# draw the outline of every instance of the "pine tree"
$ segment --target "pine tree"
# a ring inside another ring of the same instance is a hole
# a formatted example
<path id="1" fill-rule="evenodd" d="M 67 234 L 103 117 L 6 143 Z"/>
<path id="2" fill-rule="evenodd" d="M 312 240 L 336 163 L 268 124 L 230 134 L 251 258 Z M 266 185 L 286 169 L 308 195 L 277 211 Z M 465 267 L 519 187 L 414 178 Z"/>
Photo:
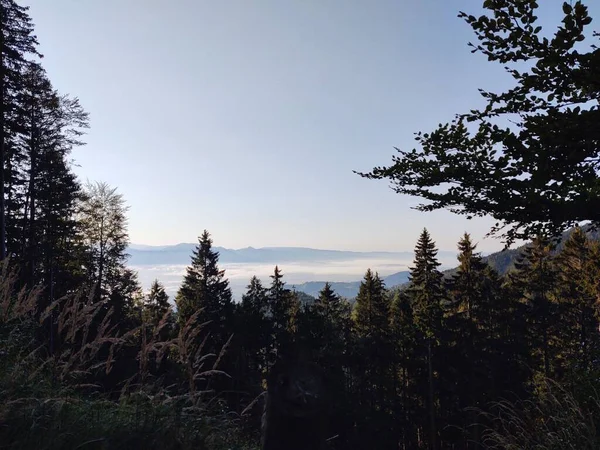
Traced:
<path id="1" fill-rule="evenodd" d="M 559 328 L 562 364 L 567 370 L 588 371 L 599 354 L 600 344 L 598 333 L 598 321 L 596 315 L 596 296 L 594 290 L 595 277 L 597 276 L 594 266 L 592 246 L 583 230 L 578 226 L 570 235 L 557 259 L 557 272 L 559 280 L 558 299 L 561 316 L 560 320 L 561 324 Z"/>
<path id="2" fill-rule="evenodd" d="M 262 284 L 259 278 L 254 275 L 251 279 L 246 292 L 242 297 L 240 308 L 240 331 L 239 336 L 245 357 L 246 365 L 250 367 L 257 375 L 262 376 L 266 374 L 268 361 L 268 355 L 271 332 L 271 323 L 267 316 L 269 307 L 268 302 L 267 290 Z"/>
<path id="3" fill-rule="evenodd" d="M 79 103 L 78 99 L 73 99 L 66 96 L 58 96 L 58 109 L 53 116 L 55 131 L 54 140 L 50 141 L 39 156 L 37 171 L 36 229 L 38 234 L 39 258 L 38 262 L 45 286 L 53 286 L 51 299 L 58 298 L 66 294 L 73 292 L 83 284 L 85 275 L 81 268 L 84 264 L 84 248 L 82 236 L 83 229 L 77 216 L 84 199 L 84 192 L 72 169 L 69 158 L 72 149 L 83 144 L 79 139 L 84 129 L 88 128 L 88 116 Z"/>
<path id="4" fill-rule="evenodd" d="M 392 367 L 392 347 L 390 339 L 389 313 L 390 303 L 384 284 L 379 275 L 368 269 L 361 283 L 355 302 L 353 313 L 353 324 L 357 340 L 355 352 L 355 369 L 358 382 L 357 406 L 364 409 L 364 421 L 360 426 L 365 428 L 365 436 L 372 436 L 374 447 L 389 445 L 386 441 L 391 435 L 381 434 L 381 430 L 391 426 L 393 417 L 389 414 L 391 403 L 390 392 L 393 388 Z"/>
<path id="5" fill-rule="evenodd" d="M 24 74 L 26 82 L 21 94 L 23 109 L 22 120 L 23 124 L 21 138 L 17 141 L 24 155 L 22 177 L 22 193 L 13 195 L 12 212 L 21 216 L 13 218 L 17 227 L 12 234 L 20 237 L 13 250 L 20 255 L 23 267 L 23 275 L 28 283 L 36 283 L 41 279 L 50 285 L 49 272 L 57 270 L 55 256 L 59 252 L 57 238 L 75 240 L 74 210 L 80 197 L 80 187 L 66 160 L 73 147 L 83 144 L 79 140 L 83 130 L 88 126 L 88 116 L 81 107 L 77 99 L 73 100 L 54 91 L 41 66 L 31 63 Z M 57 230 L 58 221 L 69 225 L 67 230 Z"/>
<path id="6" fill-rule="evenodd" d="M 169 297 L 165 290 L 164 286 L 156 278 L 152 283 L 145 300 L 145 310 L 147 311 L 148 321 L 155 329 L 166 316 L 166 323 L 164 328 L 165 332 L 160 334 L 165 338 L 174 330 L 173 313 L 173 309 L 169 301 Z"/>
<path id="7" fill-rule="evenodd" d="M 350 319 L 351 307 L 347 300 L 341 298 L 332 288 L 328 281 L 321 290 L 317 298 L 312 305 L 309 305 L 311 310 L 316 315 L 318 326 L 317 330 L 318 335 L 317 339 L 325 352 L 332 354 L 340 354 L 342 352 L 350 330 Z"/>
<path id="8" fill-rule="evenodd" d="M 456 303 L 457 313 L 463 315 L 468 322 L 477 322 L 478 310 L 484 305 L 481 305 L 485 281 L 485 272 L 487 265 L 483 260 L 481 254 L 476 252 L 476 245 L 472 242 L 469 234 L 465 233 L 458 245 L 459 252 L 458 257 L 459 265 L 456 273 L 449 284 L 449 287 L 453 295 L 453 299 Z"/>
<path id="9" fill-rule="evenodd" d="M 218 267 L 219 253 L 212 248 L 213 241 L 208 231 L 204 230 L 203 234 L 199 238 L 199 243 L 193 252 L 190 265 L 187 269 L 183 282 L 176 296 L 176 302 L 180 325 L 184 324 L 195 312 L 200 311 L 197 321 L 198 325 L 209 322 L 204 330 L 211 335 L 209 349 L 218 355 L 222 347 L 230 337 L 232 331 L 231 327 L 233 311 L 232 293 L 224 271 Z"/>
<path id="10" fill-rule="evenodd" d="M 298 299 L 291 290 L 286 287 L 286 283 L 283 280 L 283 274 L 277 265 L 273 273 L 270 277 L 272 281 L 268 291 L 269 318 L 271 322 L 272 338 L 270 346 L 271 360 L 274 363 L 274 358 L 282 356 L 289 352 L 295 340 L 300 309 L 300 303 Z"/>
<path id="11" fill-rule="evenodd" d="M 453 370 L 447 372 L 445 376 L 455 387 L 447 392 L 450 397 L 447 402 L 455 418 L 455 426 L 470 430 L 466 437 L 465 447 L 469 441 L 479 442 L 481 429 L 474 408 L 483 408 L 491 399 L 487 396 L 494 388 L 490 381 L 496 376 L 501 367 L 495 367 L 494 363 L 496 359 L 494 335 L 497 323 L 501 316 L 497 313 L 502 301 L 500 297 L 500 281 L 496 272 L 484 262 L 480 253 L 476 252 L 476 246 L 471 240 L 469 234 L 465 233 L 458 244 L 458 257 L 459 265 L 454 276 L 446 283 L 451 303 L 446 321 L 446 330 L 451 333 L 450 339 L 453 347 L 448 350 Z M 509 317 L 503 317 L 502 326 L 510 327 Z"/>
<path id="12" fill-rule="evenodd" d="M 2 109 L 0 116 L 0 161 L 2 165 L 0 169 L 0 260 L 6 256 L 7 235 L 6 226 L 6 195 L 10 193 L 10 186 L 15 168 L 15 159 L 19 157 L 15 147 L 14 138 L 19 130 L 19 123 L 15 121 L 18 104 L 15 97 L 22 90 L 24 81 L 23 76 L 24 67 L 29 63 L 28 59 L 40 55 L 37 50 L 38 43 L 36 37 L 33 33 L 33 24 L 27 12 L 29 8 L 18 5 L 14 0 L 0 0 L 0 53 L 1 57 L 0 68 L 0 102 Z"/>
<path id="13" fill-rule="evenodd" d="M 334 292 L 330 283 L 326 282 L 314 303 L 306 305 L 302 315 L 303 321 L 299 328 L 301 337 L 306 341 L 309 348 L 315 349 L 313 358 L 330 373 L 335 374 L 343 385 L 343 375 L 340 373 L 347 364 L 347 357 L 346 352 L 351 330 L 351 305 Z"/>
<path id="14" fill-rule="evenodd" d="M 359 291 L 355 301 L 354 318 L 355 327 L 357 334 L 361 337 L 371 337 L 374 339 L 384 340 L 389 334 L 389 301 L 386 295 L 383 282 L 377 273 L 374 274 L 370 269 L 368 269 L 359 288 Z"/>
<path id="15" fill-rule="evenodd" d="M 547 377 L 553 376 L 555 368 L 555 358 L 558 318 L 556 304 L 553 298 L 556 294 L 557 276 L 556 270 L 552 255 L 553 246 L 545 237 L 539 236 L 531 244 L 526 247 L 515 263 L 515 271 L 509 275 L 509 285 L 513 296 L 525 306 L 528 344 L 533 360 L 532 365 L 537 372 Z"/>
<path id="16" fill-rule="evenodd" d="M 416 327 L 420 334 L 424 337 L 426 345 L 426 354 L 425 358 L 427 369 L 427 397 L 429 424 L 429 449 L 437 448 L 436 408 L 434 396 L 435 392 L 434 367 L 438 362 L 434 360 L 436 356 L 436 349 L 441 340 L 443 315 L 442 302 L 444 298 L 444 292 L 442 282 L 442 275 L 438 268 L 440 264 L 437 258 L 437 249 L 427 230 L 423 229 L 415 248 L 415 256 L 414 265 L 410 270 L 410 283 L 407 293 L 412 303 Z"/>

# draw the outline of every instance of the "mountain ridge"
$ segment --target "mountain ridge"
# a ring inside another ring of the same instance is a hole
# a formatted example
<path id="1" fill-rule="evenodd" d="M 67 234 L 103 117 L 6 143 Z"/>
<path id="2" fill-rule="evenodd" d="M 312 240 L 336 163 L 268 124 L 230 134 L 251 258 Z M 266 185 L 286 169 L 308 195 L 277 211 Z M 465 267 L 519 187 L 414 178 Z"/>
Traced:
<path id="1" fill-rule="evenodd" d="M 219 253 L 219 262 L 224 263 L 259 263 L 280 264 L 292 262 L 319 261 L 337 261 L 355 259 L 412 259 L 413 251 L 386 252 L 382 251 L 370 251 L 366 252 L 342 250 L 318 249 L 307 247 L 263 247 L 259 248 L 249 247 L 237 249 L 230 249 L 223 247 L 217 246 L 212 248 Z M 150 246 L 138 244 L 131 244 L 127 250 L 129 257 L 128 263 L 133 266 L 169 264 L 179 264 L 188 265 L 193 252 L 197 245 L 193 243 L 181 243 L 167 246 Z M 441 253 L 446 257 L 454 256 L 457 252 L 442 251 Z"/>

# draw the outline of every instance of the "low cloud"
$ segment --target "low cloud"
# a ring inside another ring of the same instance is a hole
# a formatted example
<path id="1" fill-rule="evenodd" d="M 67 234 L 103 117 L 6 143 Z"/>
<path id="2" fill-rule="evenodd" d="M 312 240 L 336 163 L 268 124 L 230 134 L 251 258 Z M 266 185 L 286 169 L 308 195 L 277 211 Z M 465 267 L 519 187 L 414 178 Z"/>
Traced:
<path id="1" fill-rule="evenodd" d="M 284 280 L 289 285 L 299 284 L 310 281 L 329 281 L 333 282 L 356 281 L 362 279 L 366 270 L 370 269 L 377 272 L 383 277 L 402 271 L 406 271 L 412 264 L 413 260 L 369 259 L 357 259 L 340 261 L 289 262 L 279 266 L 284 275 Z M 266 284 L 270 283 L 269 276 L 273 274 L 275 265 L 271 264 L 237 263 L 224 263 L 219 266 L 225 270 L 225 274 L 229 281 L 235 298 L 240 299 L 252 276 L 257 276 Z M 154 279 L 158 279 L 164 286 L 173 300 L 186 272 L 186 265 L 170 265 L 142 266 L 131 267 L 138 272 L 140 282 L 146 291 Z M 454 262 L 455 256 L 441 259 L 443 266 L 450 267 Z"/>

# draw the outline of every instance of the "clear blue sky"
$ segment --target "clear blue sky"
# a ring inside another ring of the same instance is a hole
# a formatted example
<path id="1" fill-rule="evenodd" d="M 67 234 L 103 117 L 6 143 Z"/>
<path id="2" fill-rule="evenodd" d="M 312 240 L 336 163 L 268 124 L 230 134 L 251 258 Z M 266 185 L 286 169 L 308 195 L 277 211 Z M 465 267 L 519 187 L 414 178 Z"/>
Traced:
<path id="1" fill-rule="evenodd" d="M 475 38 L 468 26 L 455 16 L 460 9 L 477 14 L 482 0 L 315 0 L 293 1 L 271 0 L 27 0 L 45 58 L 44 64 L 57 90 L 78 96 L 92 118 L 86 146 L 73 153 L 80 178 L 105 181 L 121 190 L 130 206 L 130 237 L 137 244 L 168 244 L 194 241 L 205 227 L 212 233 L 216 244 L 228 247 L 289 246 L 362 250 L 411 250 L 421 229 L 426 226 L 442 249 L 453 249 L 463 231 L 471 232 L 485 252 L 501 247 L 497 240 L 481 240 L 492 221 L 471 221 L 445 212 L 423 214 L 410 209 L 418 200 L 393 194 L 385 182 L 368 181 L 351 172 L 390 162 L 394 147 L 413 147 L 413 132 L 427 130 L 480 103 L 477 88 L 502 88 L 509 81 L 500 66 L 490 64 L 480 55 L 471 54 L 466 42 Z M 560 16 L 560 0 L 544 0 L 543 24 L 554 26 Z"/>

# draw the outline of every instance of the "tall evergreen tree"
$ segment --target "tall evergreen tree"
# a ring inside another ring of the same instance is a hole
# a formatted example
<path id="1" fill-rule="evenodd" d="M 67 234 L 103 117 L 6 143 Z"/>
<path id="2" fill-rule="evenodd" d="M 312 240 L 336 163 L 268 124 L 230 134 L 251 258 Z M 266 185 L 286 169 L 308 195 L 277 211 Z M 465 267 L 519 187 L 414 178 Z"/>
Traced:
<path id="1" fill-rule="evenodd" d="M 560 319 L 561 325 L 558 331 L 561 350 L 561 364 L 566 369 L 572 371 L 586 371 L 592 368 L 594 362 L 600 355 L 600 338 L 598 330 L 597 308 L 596 304 L 597 300 L 594 285 L 598 274 L 594 269 L 594 258 L 592 246 L 585 232 L 578 226 L 570 235 L 557 259 L 557 271 L 559 282 L 557 299 L 559 304 Z"/>
<path id="2" fill-rule="evenodd" d="M 384 283 L 377 273 L 373 273 L 370 269 L 368 269 L 360 285 L 358 294 L 355 301 L 354 321 L 357 334 L 362 337 L 384 337 L 388 335 L 389 331 L 389 300 L 385 294 Z"/>
<path id="3" fill-rule="evenodd" d="M 487 395 L 493 388 L 489 382 L 502 367 L 494 367 L 494 344 L 493 335 L 496 322 L 502 317 L 496 313 L 501 302 L 500 295 L 500 284 L 497 273 L 486 264 L 469 236 L 466 232 L 458 243 L 458 257 L 459 265 L 454 276 L 446 283 L 450 301 L 449 316 L 446 321 L 447 329 L 451 334 L 452 348 L 448 349 L 452 362 L 452 370 L 446 373 L 447 383 L 455 386 L 447 392 L 450 399 L 447 407 L 450 417 L 446 420 L 455 420 L 454 425 L 469 431 L 464 443 L 466 447 L 480 441 L 481 430 L 474 408 L 482 408 L 491 400 Z M 511 327 L 507 317 L 502 316 L 505 327 Z"/>
<path id="4" fill-rule="evenodd" d="M 6 256 L 6 201 L 7 187 L 10 183 L 13 175 L 14 163 L 17 153 L 13 139 L 19 131 L 19 123 L 15 121 L 19 107 L 15 97 L 23 88 L 24 80 L 23 74 L 25 66 L 29 63 L 28 59 L 40 55 L 37 50 L 38 43 L 33 29 L 33 25 L 28 13 L 28 7 L 19 6 L 15 0 L 0 0 L 0 104 L 2 108 L 0 116 L 0 161 L 2 165 L 0 169 L 0 260 Z"/>
<path id="5" fill-rule="evenodd" d="M 244 361 L 257 375 L 261 377 L 266 374 L 268 361 L 268 356 L 271 331 L 271 323 L 268 317 L 268 292 L 258 277 L 254 276 L 251 279 L 246 292 L 242 297 L 239 314 L 241 330 L 239 334 L 240 340 L 245 356 Z"/>
<path id="6" fill-rule="evenodd" d="M 164 284 L 163 286 L 156 278 L 152 283 L 145 300 L 145 308 L 148 314 L 148 321 L 155 329 L 165 317 L 168 313 L 167 322 L 164 327 L 165 331 L 162 336 L 166 338 L 173 330 L 174 326 L 173 319 L 173 309 L 169 301 L 169 297 L 165 290 Z"/>
<path id="7" fill-rule="evenodd" d="M 298 320 L 300 311 L 300 303 L 298 299 L 291 290 L 286 287 L 286 283 L 283 280 L 283 274 L 277 265 L 273 273 L 270 277 L 272 281 L 268 291 L 269 318 L 271 322 L 272 338 L 270 347 L 271 359 L 281 356 L 290 351 L 291 347 L 295 340 Z"/>
<path id="8" fill-rule="evenodd" d="M 358 383 L 358 390 L 357 401 L 359 408 L 364 408 L 364 421 L 360 425 L 365 428 L 364 439 L 368 440 L 372 439 L 375 446 L 385 446 L 390 444 L 386 441 L 390 436 L 381 434 L 383 428 L 391 427 L 390 404 L 390 398 L 389 394 L 392 387 L 392 348 L 390 340 L 389 312 L 390 302 L 383 282 L 379 275 L 368 269 L 361 283 L 355 302 L 353 313 L 353 324 L 357 341 L 355 352 L 354 367 Z"/>
<path id="9" fill-rule="evenodd" d="M 205 329 L 211 336 L 209 347 L 212 353 L 218 354 L 221 348 L 229 338 L 231 331 L 231 324 L 233 313 L 232 293 L 224 271 L 218 267 L 219 253 L 212 248 L 213 242 L 209 231 L 205 230 L 199 238 L 199 243 L 192 253 L 191 264 L 187 269 L 183 282 L 176 296 L 176 302 L 180 325 L 184 325 L 192 315 L 199 311 L 198 324 L 209 322 Z"/>
<path id="10" fill-rule="evenodd" d="M 555 369 L 555 357 L 558 320 L 555 298 L 557 283 L 557 274 L 552 254 L 553 246 L 546 238 L 539 236 L 530 244 L 526 247 L 515 263 L 516 270 L 509 275 L 509 286 L 514 295 L 526 308 L 527 333 L 528 343 L 533 359 L 531 366 L 538 373 L 548 377 L 553 376 Z"/>
<path id="11" fill-rule="evenodd" d="M 438 364 L 437 359 L 434 363 L 437 347 L 441 341 L 443 313 L 442 304 L 444 293 L 442 282 L 442 275 L 438 268 L 440 264 L 437 258 L 437 249 L 428 231 L 424 228 L 415 247 L 415 256 L 414 265 L 410 269 L 410 284 L 407 292 L 412 302 L 415 321 L 418 330 L 425 340 L 426 346 L 427 399 L 429 423 L 429 438 L 428 443 L 430 450 L 438 447 L 438 437 L 436 424 L 435 381 L 434 367 Z"/>
<path id="12" fill-rule="evenodd" d="M 349 303 L 343 299 L 332 289 L 331 284 L 327 282 L 321 290 L 317 298 L 310 307 L 312 313 L 314 313 L 315 319 L 314 327 L 312 331 L 315 333 L 315 344 L 320 347 L 324 355 L 330 355 L 324 357 L 324 363 L 331 362 L 335 355 L 340 356 L 343 354 L 346 345 L 351 324 L 350 319 L 351 307 Z"/>
<path id="13" fill-rule="evenodd" d="M 12 239 L 13 245 L 12 252 L 20 255 L 25 279 L 31 284 L 41 280 L 50 285 L 50 272 L 59 270 L 56 258 L 60 253 L 61 241 L 68 239 L 67 245 L 71 251 L 70 258 L 74 259 L 76 251 L 70 244 L 74 242 L 77 231 L 74 222 L 75 208 L 81 196 L 79 185 L 66 160 L 74 146 L 82 145 L 79 139 L 88 124 L 88 117 L 79 104 L 78 100 L 59 95 L 54 91 L 41 66 L 31 63 L 25 72 L 25 88 L 21 95 L 23 107 L 21 137 L 17 141 L 22 150 L 24 170 L 19 175 L 23 177 L 21 193 L 13 195 L 12 204 L 13 222 L 16 226 L 11 230 L 14 237 L 19 236 L 18 240 Z"/>

